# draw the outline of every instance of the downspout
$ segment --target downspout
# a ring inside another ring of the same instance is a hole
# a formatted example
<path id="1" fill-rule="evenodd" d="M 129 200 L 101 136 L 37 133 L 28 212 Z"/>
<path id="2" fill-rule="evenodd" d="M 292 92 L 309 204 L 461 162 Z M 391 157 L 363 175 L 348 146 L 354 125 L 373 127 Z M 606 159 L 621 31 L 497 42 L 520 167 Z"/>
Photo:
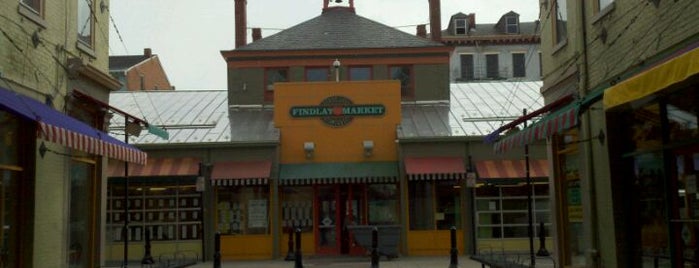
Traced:
<path id="1" fill-rule="evenodd" d="M 588 185 L 587 189 L 589 197 L 590 235 L 590 239 L 587 252 L 587 256 L 589 267 L 600 267 L 599 258 L 599 250 L 597 249 L 599 241 L 598 234 L 598 219 L 596 205 L 596 187 L 593 160 L 593 143 L 591 125 L 592 122 L 589 110 L 583 113 L 581 122 L 584 122 L 581 126 L 584 135 L 583 139 L 589 140 L 585 143 L 586 159 L 584 168 L 587 175 Z M 580 81 L 580 86 L 579 93 L 583 96 L 587 93 L 589 84 L 589 75 L 587 37 L 587 28 L 586 11 L 585 6 L 588 1 L 580 1 L 580 10 L 579 14 L 581 19 L 581 30 L 582 37 L 580 40 L 580 44 L 582 52 L 582 78 Z"/>

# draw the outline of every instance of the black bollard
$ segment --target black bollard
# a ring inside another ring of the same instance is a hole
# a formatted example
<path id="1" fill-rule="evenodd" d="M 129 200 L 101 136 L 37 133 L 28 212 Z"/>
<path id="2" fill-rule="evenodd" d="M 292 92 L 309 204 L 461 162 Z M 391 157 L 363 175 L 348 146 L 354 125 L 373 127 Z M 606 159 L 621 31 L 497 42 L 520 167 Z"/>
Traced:
<path id="1" fill-rule="evenodd" d="M 450 229 L 451 250 L 450 251 L 450 263 L 449 268 L 457 268 L 458 266 L 458 252 L 456 240 L 456 227 L 454 226 L 453 225 Z"/>
<path id="2" fill-rule="evenodd" d="M 286 261 L 290 261 L 295 259 L 294 248 L 293 250 L 294 245 L 293 240 L 294 229 L 292 228 L 288 228 L 288 234 L 289 232 L 288 239 L 288 251 L 286 256 L 284 260 Z"/>
<path id="3" fill-rule="evenodd" d="M 545 245 L 545 232 L 544 223 L 542 222 L 540 222 L 539 231 L 539 235 L 540 247 L 536 255 L 539 256 L 550 256 L 550 253 L 546 250 Z"/>
<path id="4" fill-rule="evenodd" d="M 372 246 L 371 253 L 371 268 L 378 268 L 379 266 L 378 242 L 378 228 L 374 227 L 372 231 L 372 241 L 371 248 Z"/>
<path id="5" fill-rule="evenodd" d="M 295 260 L 294 268 L 303 268 L 302 260 L 301 243 L 301 230 L 302 229 L 298 228 L 295 231 L 296 235 L 296 239 Z"/>
<path id="6" fill-rule="evenodd" d="M 220 232 L 216 232 L 215 237 L 214 244 L 215 242 L 214 252 L 214 256 L 213 267 L 216 268 L 221 268 L 221 255 L 220 236 L 221 236 Z"/>
<path id="7" fill-rule="evenodd" d="M 151 244 L 150 229 L 145 229 L 145 253 L 143 258 L 142 259 L 141 264 L 144 265 L 149 265 L 154 264 L 154 260 L 151 254 Z"/>

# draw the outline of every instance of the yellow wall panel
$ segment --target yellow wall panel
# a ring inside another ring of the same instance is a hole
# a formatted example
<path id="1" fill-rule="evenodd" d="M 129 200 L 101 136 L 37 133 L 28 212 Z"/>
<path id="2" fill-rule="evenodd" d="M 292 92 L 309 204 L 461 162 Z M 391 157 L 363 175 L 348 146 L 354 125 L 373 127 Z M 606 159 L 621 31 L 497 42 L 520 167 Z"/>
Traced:
<path id="1" fill-rule="evenodd" d="M 449 255 L 451 248 L 451 239 L 450 230 L 430 230 L 428 231 L 408 231 L 407 235 L 408 245 L 408 255 L 412 256 L 439 255 Z M 463 231 L 457 229 L 456 233 L 457 247 L 459 254 L 464 254 L 463 239 Z"/>
<path id="2" fill-rule="evenodd" d="M 272 241 L 273 239 L 271 235 L 245 235 L 243 236 L 221 236 L 221 260 L 242 260 L 265 259 L 272 259 Z"/>

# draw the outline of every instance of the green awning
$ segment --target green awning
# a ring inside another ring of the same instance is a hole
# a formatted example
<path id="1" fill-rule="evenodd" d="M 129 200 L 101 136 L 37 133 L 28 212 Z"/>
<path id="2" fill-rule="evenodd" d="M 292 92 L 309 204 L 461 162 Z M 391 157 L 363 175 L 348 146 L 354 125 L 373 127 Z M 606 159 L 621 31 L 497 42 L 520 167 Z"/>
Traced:
<path id="1" fill-rule="evenodd" d="M 280 165 L 280 173 L 279 177 L 281 185 L 323 184 L 350 183 L 393 183 L 397 181 L 398 175 L 398 162 L 362 162 L 360 163 L 324 163 L 302 164 L 284 164 Z"/>

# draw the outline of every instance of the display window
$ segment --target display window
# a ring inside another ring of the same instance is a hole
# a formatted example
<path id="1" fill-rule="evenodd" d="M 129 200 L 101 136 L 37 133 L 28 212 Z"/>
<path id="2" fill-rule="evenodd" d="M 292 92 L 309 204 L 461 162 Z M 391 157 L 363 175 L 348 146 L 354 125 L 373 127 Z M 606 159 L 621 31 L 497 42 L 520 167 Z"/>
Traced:
<path id="1" fill-rule="evenodd" d="M 410 230 L 447 230 L 454 226 L 459 230 L 461 227 L 461 191 L 459 181 L 455 180 L 447 181 L 411 181 L 408 186 L 409 190 L 409 204 Z"/>
<path id="2" fill-rule="evenodd" d="M 475 189 L 476 218 L 477 238 L 482 239 L 525 238 L 529 238 L 528 227 L 527 187 L 519 185 L 507 186 L 494 186 L 482 186 Z M 550 223 L 549 188 L 547 184 L 534 184 L 532 187 L 532 204 L 533 222 L 537 224 L 544 223 L 546 233 L 549 233 Z M 538 236 L 538 228 L 535 228 L 535 236 Z"/>
<path id="3" fill-rule="evenodd" d="M 399 224 L 400 217 L 399 216 L 399 199 L 398 184 L 370 184 L 367 186 L 368 214 L 368 225 L 390 225 Z"/>
<path id="4" fill-rule="evenodd" d="M 216 188 L 216 218 L 217 230 L 223 235 L 233 235 L 270 234 L 269 203 L 270 190 L 267 184 L 262 186 L 222 186 Z"/>
<path id="5" fill-rule="evenodd" d="M 573 129 L 553 137 L 555 151 L 556 171 L 555 179 L 557 207 L 559 208 L 558 218 L 560 234 L 559 241 L 562 245 L 561 252 L 564 264 L 569 265 L 585 265 L 585 256 L 586 242 L 583 230 L 583 207 L 581 185 L 579 153 L 579 141 L 577 129 Z"/>
<path id="6" fill-rule="evenodd" d="M 281 226 L 287 230 L 299 228 L 302 232 L 313 232 L 313 188 L 310 186 L 300 186 L 298 187 L 281 187 Z"/>

